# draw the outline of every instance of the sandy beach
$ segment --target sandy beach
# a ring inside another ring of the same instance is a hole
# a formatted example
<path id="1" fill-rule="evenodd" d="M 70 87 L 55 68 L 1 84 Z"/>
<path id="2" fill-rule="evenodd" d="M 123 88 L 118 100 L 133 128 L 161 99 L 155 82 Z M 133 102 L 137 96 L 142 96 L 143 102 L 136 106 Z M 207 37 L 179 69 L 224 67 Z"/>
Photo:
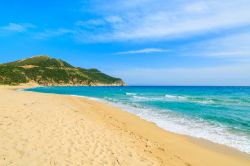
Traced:
<path id="1" fill-rule="evenodd" d="M 5 87 L 3 85 L 0 89 L 0 166 L 18 165 L 22 166 L 53 165 L 57 165 L 61 166 L 66 165 L 133 165 L 137 166 L 142 165 L 194 166 L 244 166 L 250 165 L 250 156 L 240 152 L 226 147 L 210 143 L 209 142 L 167 132 L 158 127 L 154 124 L 141 119 L 138 117 L 114 107 L 105 103 L 84 98 L 51 94 L 43 94 L 31 92 L 16 91 L 16 88 Z"/>

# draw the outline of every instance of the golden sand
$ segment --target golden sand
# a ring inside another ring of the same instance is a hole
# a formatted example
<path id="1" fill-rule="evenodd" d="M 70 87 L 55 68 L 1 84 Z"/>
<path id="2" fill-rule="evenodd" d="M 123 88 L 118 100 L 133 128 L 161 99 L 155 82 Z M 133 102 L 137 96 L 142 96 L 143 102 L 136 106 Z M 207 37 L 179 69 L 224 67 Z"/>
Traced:
<path id="1" fill-rule="evenodd" d="M 83 98 L 59 95 L 17 91 L 8 87 L 0 87 L 0 166 L 11 165 L 25 166 L 54 165 L 94 165 L 98 166 L 107 165 L 132 165 L 136 166 L 145 165 L 191 166 L 250 166 L 250 157 L 232 149 L 218 146 L 214 144 L 210 144 L 183 136 L 164 131 L 154 124 L 141 119 L 136 116 L 104 103 Z"/>

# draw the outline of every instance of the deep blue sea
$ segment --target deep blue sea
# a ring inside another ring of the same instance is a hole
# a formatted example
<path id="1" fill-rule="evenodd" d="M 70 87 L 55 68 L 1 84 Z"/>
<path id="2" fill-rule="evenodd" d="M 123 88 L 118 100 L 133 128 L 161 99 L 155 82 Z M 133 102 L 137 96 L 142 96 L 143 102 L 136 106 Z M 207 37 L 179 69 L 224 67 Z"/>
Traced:
<path id="1" fill-rule="evenodd" d="M 40 87 L 26 90 L 30 91 L 82 96 L 89 97 L 105 101 L 113 104 L 127 111 L 137 115 L 144 119 L 154 122 L 163 129 L 177 133 L 205 139 L 209 140 L 213 142 L 226 145 L 247 153 L 250 153 L 250 87 L 186 87 L 164 86 L 128 86 L 126 87 Z"/>

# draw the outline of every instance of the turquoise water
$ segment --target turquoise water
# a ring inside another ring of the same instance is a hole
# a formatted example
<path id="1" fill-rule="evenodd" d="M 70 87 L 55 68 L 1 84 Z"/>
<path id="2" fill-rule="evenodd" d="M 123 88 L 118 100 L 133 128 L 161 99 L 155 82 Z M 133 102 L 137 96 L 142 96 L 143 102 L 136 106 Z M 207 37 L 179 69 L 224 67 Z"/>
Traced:
<path id="1" fill-rule="evenodd" d="M 166 86 L 162 87 L 145 87 L 130 86 L 126 87 L 41 87 L 29 89 L 27 91 L 32 91 L 48 93 L 53 93 L 70 95 L 85 96 L 106 101 L 137 115 L 144 119 L 154 122 L 160 127 L 166 130 L 181 134 L 189 135 L 195 137 L 207 139 L 213 142 L 226 145 L 247 153 L 250 153 L 250 87 L 170 87 Z"/>

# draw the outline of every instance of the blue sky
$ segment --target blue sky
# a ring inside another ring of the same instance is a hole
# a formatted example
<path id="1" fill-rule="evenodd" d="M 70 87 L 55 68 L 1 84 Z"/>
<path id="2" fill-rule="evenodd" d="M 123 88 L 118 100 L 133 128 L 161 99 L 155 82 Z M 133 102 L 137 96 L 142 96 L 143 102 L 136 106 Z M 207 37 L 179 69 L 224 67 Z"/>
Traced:
<path id="1" fill-rule="evenodd" d="M 145 0 L 73 0 L 54 1 L 46 0 L 41 1 L 25 0 L 1 0 L 0 5 L 0 63 L 29 57 L 36 55 L 44 54 L 63 59 L 76 66 L 88 68 L 97 68 L 109 74 L 122 78 L 130 85 L 250 85 L 250 5 L 249 0 Z"/>

